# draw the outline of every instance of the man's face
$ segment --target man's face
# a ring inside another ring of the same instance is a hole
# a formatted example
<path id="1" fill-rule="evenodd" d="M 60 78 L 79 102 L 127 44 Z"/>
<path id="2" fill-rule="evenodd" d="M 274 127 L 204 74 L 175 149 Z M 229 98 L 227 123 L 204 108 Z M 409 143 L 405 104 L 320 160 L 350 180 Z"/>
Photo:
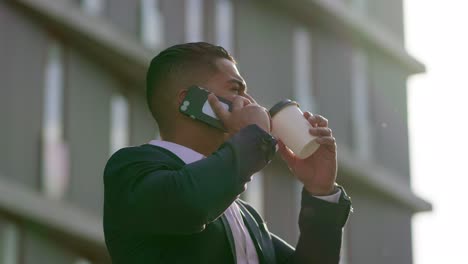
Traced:
<path id="1" fill-rule="evenodd" d="M 203 88 L 205 88 L 220 97 L 229 98 L 235 95 L 245 96 L 247 93 L 247 88 L 246 84 L 244 80 L 240 75 L 235 64 L 227 59 L 218 59 L 216 63 L 218 71 L 202 84 Z"/>
<path id="2" fill-rule="evenodd" d="M 218 59 L 216 62 L 217 70 L 209 73 L 209 74 L 205 80 L 197 84 L 218 96 L 231 100 L 233 96 L 242 96 L 252 101 L 253 100 L 247 93 L 247 87 L 245 81 L 240 75 L 235 64 L 227 59 Z M 204 125 L 203 128 L 207 128 L 217 133 L 223 139 L 229 135 L 220 130 Z M 214 134 L 205 134 L 208 136 L 207 141 L 213 141 Z M 179 93 L 178 106 L 183 100 L 183 93 Z M 184 122 L 194 123 L 192 119 L 183 117 Z M 179 129 L 179 133 L 182 133 Z"/>

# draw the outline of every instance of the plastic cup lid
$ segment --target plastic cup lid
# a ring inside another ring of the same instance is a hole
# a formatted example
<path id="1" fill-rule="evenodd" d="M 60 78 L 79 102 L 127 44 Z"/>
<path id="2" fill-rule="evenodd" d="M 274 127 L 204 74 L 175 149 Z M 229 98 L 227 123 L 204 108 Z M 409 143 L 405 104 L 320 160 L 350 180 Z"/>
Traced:
<path id="1" fill-rule="evenodd" d="M 275 104 L 269 111 L 271 117 L 272 117 L 279 112 L 284 108 L 290 105 L 295 105 L 299 107 L 299 104 L 296 102 L 289 99 L 285 99 Z"/>

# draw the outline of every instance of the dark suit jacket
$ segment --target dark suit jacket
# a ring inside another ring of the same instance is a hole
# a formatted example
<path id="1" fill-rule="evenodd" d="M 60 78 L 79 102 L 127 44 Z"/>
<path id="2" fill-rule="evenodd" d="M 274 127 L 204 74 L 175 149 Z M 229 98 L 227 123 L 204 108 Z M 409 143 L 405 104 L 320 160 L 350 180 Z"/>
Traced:
<path id="1" fill-rule="evenodd" d="M 343 193 L 338 204 L 329 203 L 311 196 L 303 190 L 299 225 L 301 234 L 296 249 L 269 232 L 263 220 L 253 208 L 236 198 L 245 190 L 245 183 L 250 180 L 251 175 L 264 167 L 271 159 L 274 153 L 275 139 L 254 124 L 243 129 L 222 145 L 215 153 L 204 159 L 187 165 L 170 151 L 148 144 L 140 146 L 121 149 L 109 159 L 104 172 L 105 199 L 104 204 L 104 229 L 106 244 L 114 263 L 235 263 L 235 250 L 231 231 L 223 213 L 232 202 L 238 202 L 244 220 L 256 247 L 260 263 L 338 263 L 340 250 L 342 231 L 350 210 L 350 202 Z"/>

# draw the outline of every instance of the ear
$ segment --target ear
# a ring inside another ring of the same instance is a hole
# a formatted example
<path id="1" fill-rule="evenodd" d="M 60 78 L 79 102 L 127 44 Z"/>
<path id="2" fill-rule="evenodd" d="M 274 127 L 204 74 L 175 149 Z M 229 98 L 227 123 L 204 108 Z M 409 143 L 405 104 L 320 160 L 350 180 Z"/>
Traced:
<path id="1" fill-rule="evenodd" d="M 178 105 L 182 104 L 182 102 L 186 96 L 188 91 L 187 89 L 181 89 L 183 90 L 179 90 L 177 94 Z"/>

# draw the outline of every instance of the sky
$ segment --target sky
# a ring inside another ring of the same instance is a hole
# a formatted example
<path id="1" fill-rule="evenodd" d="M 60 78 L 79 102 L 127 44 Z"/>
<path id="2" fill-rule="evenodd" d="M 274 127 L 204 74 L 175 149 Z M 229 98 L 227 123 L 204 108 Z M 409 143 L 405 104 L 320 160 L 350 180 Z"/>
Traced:
<path id="1" fill-rule="evenodd" d="M 468 222 L 467 188 L 468 184 L 468 156 L 466 152 L 468 148 L 468 66 L 468 29 L 468 0 L 458 0 L 430 1 L 424 0 L 405 0 L 406 49 L 427 66 L 427 73 L 411 77 L 408 82 L 408 96 L 412 185 L 415 192 L 432 203 L 434 208 L 432 212 L 416 214 L 413 220 L 413 248 L 415 264 L 455 263 L 468 263 L 463 261 L 466 257 L 468 230 L 466 226 Z"/>

